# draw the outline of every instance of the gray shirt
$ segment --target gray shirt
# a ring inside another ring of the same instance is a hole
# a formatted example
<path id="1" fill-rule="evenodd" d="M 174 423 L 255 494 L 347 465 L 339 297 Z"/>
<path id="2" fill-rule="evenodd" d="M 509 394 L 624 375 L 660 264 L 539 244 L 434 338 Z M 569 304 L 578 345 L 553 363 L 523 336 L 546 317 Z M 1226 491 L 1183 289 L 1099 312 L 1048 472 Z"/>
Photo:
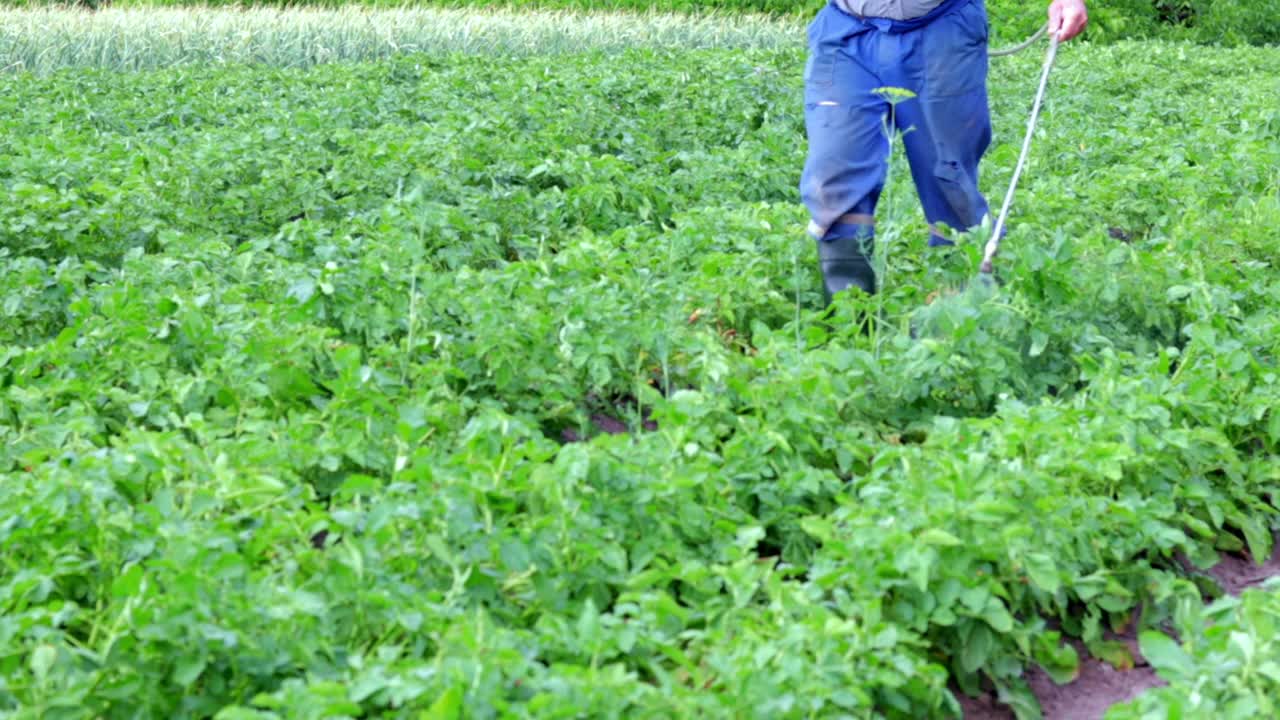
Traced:
<path id="1" fill-rule="evenodd" d="M 838 6 L 847 13 L 857 16 L 887 18 L 897 20 L 908 20 L 924 16 L 944 2 L 944 0 L 836 0 Z"/>

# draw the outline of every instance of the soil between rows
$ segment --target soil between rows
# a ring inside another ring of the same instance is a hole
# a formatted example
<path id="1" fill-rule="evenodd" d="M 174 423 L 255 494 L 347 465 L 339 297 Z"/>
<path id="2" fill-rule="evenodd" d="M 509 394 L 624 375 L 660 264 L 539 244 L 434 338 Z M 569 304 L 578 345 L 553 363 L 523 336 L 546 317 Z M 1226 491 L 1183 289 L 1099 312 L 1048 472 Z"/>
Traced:
<path id="1" fill-rule="evenodd" d="M 1040 703 L 1045 720 L 1102 720 L 1110 706 L 1132 700 L 1148 690 L 1167 684 L 1145 660 L 1131 631 L 1128 635 L 1107 637 L 1127 643 L 1136 666 L 1128 670 L 1120 670 L 1106 662 L 1092 657 L 1081 643 L 1072 640 L 1080 660 L 1079 675 L 1070 684 L 1058 685 L 1039 666 L 1028 669 L 1024 677 Z M 1229 594 L 1238 595 L 1272 577 L 1280 575 L 1280 543 L 1276 543 L 1273 555 L 1260 566 L 1247 556 L 1223 554 L 1221 561 L 1207 572 Z M 965 720 L 1013 720 L 1015 713 L 989 693 L 974 699 L 956 692 Z"/>

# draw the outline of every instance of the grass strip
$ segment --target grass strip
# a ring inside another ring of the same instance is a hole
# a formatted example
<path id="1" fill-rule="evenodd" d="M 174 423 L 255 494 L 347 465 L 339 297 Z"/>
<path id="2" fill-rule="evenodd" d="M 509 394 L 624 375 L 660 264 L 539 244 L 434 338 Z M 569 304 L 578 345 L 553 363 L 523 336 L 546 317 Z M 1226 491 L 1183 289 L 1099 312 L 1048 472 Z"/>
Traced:
<path id="1" fill-rule="evenodd" d="M 557 54 L 593 50 L 620 50 L 636 47 L 698 49 L 802 47 L 805 29 L 801 20 L 714 12 L 692 16 L 673 13 L 586 12 L 545 10 L 421 8 L 371 9 L 352 6 L 339 9 L 112 8 L 96 12 L 54 8 L 0 10 L 0 69 L 44 74 L 64 68 L 87 67 L 132 70 L 191 65 L 252 63 L 291 68 L 341 61 L 367 61 L 405 53 L 505 55 Z"/>

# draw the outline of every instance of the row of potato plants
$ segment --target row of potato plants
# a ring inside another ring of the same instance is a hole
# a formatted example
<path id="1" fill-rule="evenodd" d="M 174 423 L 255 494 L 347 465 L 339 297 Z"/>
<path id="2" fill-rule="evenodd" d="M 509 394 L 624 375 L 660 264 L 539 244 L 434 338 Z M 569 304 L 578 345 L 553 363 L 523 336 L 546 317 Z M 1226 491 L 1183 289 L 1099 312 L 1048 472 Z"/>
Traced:
<path id="1" fill-rule="evenodd" d="M 1104 637 L 1133 621 L 1159 629 L 1216 587 L 1200 572 L 1225 551 L 1270 555 L 1280 468 L 1280 277 L 1276 272 L 1280 139 L 1274 49 L 1209 52 L 1157 44 L 1107 48 L 1064 62 L 1034 162 L 1000 266 L 1004 284 L 995 301 L 942 313 L 931 336 L 912 338 L 911 315 L 934 292 L 973 277 L 976 247 L 930 254 L 905 181 L 890 187 L 884 230 L 889 275 L 878 299 L 842 298 L 825 318 L 794 187 L 804 152 L 798 51 L 637 52 L 512 60 L 423 56 L 302 71 L 247 67 L 0 77 L 0 546 L 0 710 L 15 718 L 162 717 L 915 717 L 956 713 L 951 683 L 970 693 L 991 686 L 1025 718 L 1039 713 L 1020 673 L 1032 662 L 1067 680 L 1080 660 L 1065 636 L 1122 665 L 1127 651 Z M 1004 186 L 1036 58 L 994 68 L 998 138 L 983 182 Z"/>

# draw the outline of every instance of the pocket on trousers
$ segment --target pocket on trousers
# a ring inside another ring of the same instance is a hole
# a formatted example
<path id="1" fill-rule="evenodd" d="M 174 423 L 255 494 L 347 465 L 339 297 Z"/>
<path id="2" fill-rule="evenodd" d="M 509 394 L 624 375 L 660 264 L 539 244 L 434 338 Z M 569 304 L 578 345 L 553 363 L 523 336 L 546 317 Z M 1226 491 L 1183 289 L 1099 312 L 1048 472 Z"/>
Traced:
<path id="1" fill-rule="evenodd" d="M 934 21 L 924 29 L 924 51 L 926 55 L 926 68 L 925 87 L 928 94 L 934 97 L 962 96 L 985 87 L 988 69 L 989 25 L 984 1 L 971 0 L 953 12 Z"/>
<path id="2" fill-rule="evenodd" d="M 804 82 L 806 89 L 823 88 L 830 88 L 834 83 L 834 76 L 838 50 L 832 47 L 820 45 L 812 49 L 806 64 L 804 74 Z"/>
<path id="3" fill-rule="evenodd" d="M 831 41 L 829 29 L 832 21 L 830 17 L 831 8 L 827 4 L 816 16 L 809 26 L 807 32 L 809 53 L 804 70 L 803 78 L 806 89 L 825 89 L 833 85 L 836 59 L 839 46 Z"/>

